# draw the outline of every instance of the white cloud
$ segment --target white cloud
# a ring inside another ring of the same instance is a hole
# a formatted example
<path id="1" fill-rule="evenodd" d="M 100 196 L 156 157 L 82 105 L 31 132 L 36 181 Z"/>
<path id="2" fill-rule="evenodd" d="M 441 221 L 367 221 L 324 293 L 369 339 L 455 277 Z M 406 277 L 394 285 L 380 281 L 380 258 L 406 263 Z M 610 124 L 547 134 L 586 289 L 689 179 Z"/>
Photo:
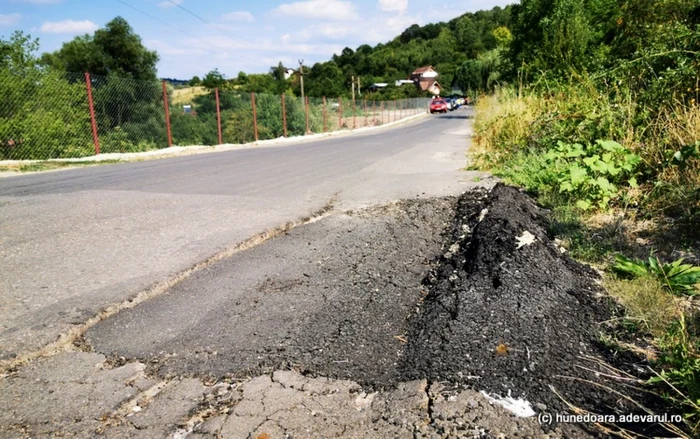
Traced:
<path id="1" fill-rule="evenodd" d="M 408 7 L 408 0 L 379 0 L 377 5 L 380 10 L 388 12 L 396 12 L 403 13 L 407 11 Z"/>
<path id="2" fill-rule="evenodd" d="M 223 15 L 222 19 L 228 21 L 236 21 L 251 22 L 256 21 L 254 17 L 250 12 L 244 11 L 236 11 Z"/>
<path id="3" fill-rule="evenodd" d="M 68 20 L 64 20 L 59 22 L 45 22 L 40 26 L 40 31 L 47 33 L 58 33 L 74 34 L 91 32 L 97 30 L 98 26 L 94 22 L 87 20 L 80 21 Z"/>
<path id="4" fill-rule="evenodd" d="M 0 14 L 0 26 L 10 26 L 15 24 L 20 21 L 21 15 L 18 13 L 14 13 L 10 14 Z"/>
<path id="5" fill-rule="evenodd" d="M 308 0 L 299 2 L 282 4 L 272 11 L 275 13 L 287 16 L 309 19 L 333 20 L 337 21 L 348 20 L 356 20 L 358 17 L 355 10 L 355 6 L 351 1 L 333 0 Z"/>
<path id="6" fill-rule="evenodd" d="M 173 0 L 172 2 L 170 1 L 163 1 L 159 3 L 158 4 L 159 7 L 167 8 L 182 4 L 185 1 L 183 0 Z"/>
<path id="7" fill-rule="evenodd" d="M 413 24 L 423 24 L 421 16 L 410 16 L 405 14 L 391 16 L 383 15 L 377 15 L 363 21 L 345 25 L 337 23 L 328 23 L 309 25 L 296 32 L 289 34 L 285 34 L 282 38 L 283 43 L 301 43 L 327 41 L 331 41 L 353 48 L 365 43 L 372 45 L 392 39 Z"/>

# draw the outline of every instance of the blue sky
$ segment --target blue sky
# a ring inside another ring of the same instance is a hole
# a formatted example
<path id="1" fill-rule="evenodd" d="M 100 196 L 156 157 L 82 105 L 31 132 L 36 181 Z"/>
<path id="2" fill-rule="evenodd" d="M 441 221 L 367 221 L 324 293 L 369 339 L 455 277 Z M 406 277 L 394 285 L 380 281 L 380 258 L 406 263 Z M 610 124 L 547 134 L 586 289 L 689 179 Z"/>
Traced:
<path id="1" fill-rule="evenodd" d="M 147 47 L 159 53 L 158 73 L 160 77 L 190 78 L 194 75 L 202 76 L 215 67 L 231 78 L 239 72 L 265 72 L 280 61 L 289 66 L 296 66 L 300 58 L 307 65 L 326 60 L 346 47 L 354 48 L 365 43 L 372 45 L 390 40 L 411 25 L 449 20 L 463 13 L 514 3 L 515 0 L 290 0 L 283 1 L 257 0 L 0 0 L 0 36 L 7 38 L 14 30 L 22 30 L 40 39 L 42 52 L 59 49 L 62 43 L 84 33 L 91 33 L 118 15 L 124 17 L 141 37 Z M 202 21 L 182 8 L 202 17 Z"/>

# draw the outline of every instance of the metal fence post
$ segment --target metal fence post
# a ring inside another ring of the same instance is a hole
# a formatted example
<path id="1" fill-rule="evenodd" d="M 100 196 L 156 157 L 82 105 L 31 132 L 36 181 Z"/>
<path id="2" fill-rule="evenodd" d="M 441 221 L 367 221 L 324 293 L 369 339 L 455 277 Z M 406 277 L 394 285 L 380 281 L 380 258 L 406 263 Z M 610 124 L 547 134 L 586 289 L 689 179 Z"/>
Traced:
<path id="1" fill-rule="evenodd" d="M 100 149 L 98 132 L 95 114 L 94 108 L 94 104 L 92 94 L 92 90 L 90 74 L 87 72 L 85 72 L 85 76 L 89 109 L 94 144 L 95 150 L 95 155 L 100 155 Z"/>
<path id="2" fill-rule="evenodd" d="M 168 102 L 167 88 L 166 81 L 162 81 L 163 96 L 165 115 L 166 127 L 168 139 L 168 147 L 172 147 L 172 135 L 170 121 L 169 100 Z"/>
<path id="3" fill-rule="evenodd" d="M 376 126 L 376 100 L 371 101 L 373 102 L 373 126 Z"/>
<path id="4" fill-rule="evenodd" d="M 384 108 L 383 101 L 380 101 L 380 125 L 383 125 L 384 123 L 384 117 L 383 111 L 384 113 Z"/>
<path id="5" fill-rule="evenodd" d="M 323 100 L 323 127 L 324 133 L 328 131 L 327 126 L 327 107 L 326 98 L 324 95 Z"/>
<path id="6" fill-rule="evenodd" d="M 217 87 L 215 90 L 216 105 L 217 117 L 218 141 L 220 145 L 223 144 L 222 132 L 221 121 L 220 105 L 219 90 Z"/>
<path id="7" fill-rule="evenodd" d="M 282 94 L 281 99 L 282 109 L 283 129 L 283 136 L 286 137 L 288 136 L 287 130 L 286 109 L 285 96 L 286 95 Z"/>
<path id="8" fill-rule="evenodd" d="M 251 94 L 251 98 L 253 114 L 253 122 L 254 136 L 256 143 L 258 140 L 258 133 L 257 120 L 257 116 L 255 100 L 255 94 L 253 91 Z"/>

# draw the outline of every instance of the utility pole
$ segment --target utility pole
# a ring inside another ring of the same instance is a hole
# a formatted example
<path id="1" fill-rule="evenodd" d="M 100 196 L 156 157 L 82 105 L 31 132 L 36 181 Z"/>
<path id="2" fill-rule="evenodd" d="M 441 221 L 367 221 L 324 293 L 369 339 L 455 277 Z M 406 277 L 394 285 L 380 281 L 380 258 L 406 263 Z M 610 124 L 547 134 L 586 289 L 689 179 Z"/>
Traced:
<path id="1" fill-rule="evenodd" d="M 303 64 L 304 60 L 302 59 L 303 60 L 299 60 L 300 70 L 299 68 L 300 78 L 301 94 L 302 102 L 304 102 L 305 95 L 304 92 L 304 85 L 303 68 Z"/>
<path id="2" fill-rule="evenodd" d="M 357 82 L 357 87 L 359 96 L 362 96 L 361 91 L 360 75 L 359 77 L 358 75 Z"/>
<path id="3" fill-rule="evenodd" d="M 355 99 L 355 77 L 353 74 L 352 79 L 352 94 L 353 102 Z"/>

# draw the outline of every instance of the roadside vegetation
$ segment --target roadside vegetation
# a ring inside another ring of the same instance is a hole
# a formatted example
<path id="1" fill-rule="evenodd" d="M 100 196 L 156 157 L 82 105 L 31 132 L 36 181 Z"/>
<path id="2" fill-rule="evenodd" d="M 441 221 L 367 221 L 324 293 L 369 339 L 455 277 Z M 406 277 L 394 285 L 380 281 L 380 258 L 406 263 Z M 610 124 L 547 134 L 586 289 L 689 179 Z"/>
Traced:
<path id="1" fill-rule="evenodd" d="M 122 160 L 103 160 L 99 161 L 90 161 L 86 162 L 68 161 L 19 161 L 15 163 L 0 165 L 0 172 L 37 172 L 72 168 L 93 166 L 109 164 L 122 163 Z"/>
<path id="2" fill-rule="evenodd" d="M 685 414 L 689 433 L 700 436 L 700 266 L 700 106 L 700 4 L 694 0 L 613 1 L 609 0 L 523 0 L 512 9 L 511 39 L 502 48 L 496 67 L 498 82 L 492 91 L 483 84 L 476 108 L 476 126 L 470 166 L 494 172 L 508 182 L 523 187 L 552 212 L 551 231 L 575 257 L 605 271 L 605 286 L 626 310 L 623 327 L 650 345 L 646 349 L 652 370 L 648 383 Z M 627 343 L 618 343 L 618 349 L 635 349 Z"/>

